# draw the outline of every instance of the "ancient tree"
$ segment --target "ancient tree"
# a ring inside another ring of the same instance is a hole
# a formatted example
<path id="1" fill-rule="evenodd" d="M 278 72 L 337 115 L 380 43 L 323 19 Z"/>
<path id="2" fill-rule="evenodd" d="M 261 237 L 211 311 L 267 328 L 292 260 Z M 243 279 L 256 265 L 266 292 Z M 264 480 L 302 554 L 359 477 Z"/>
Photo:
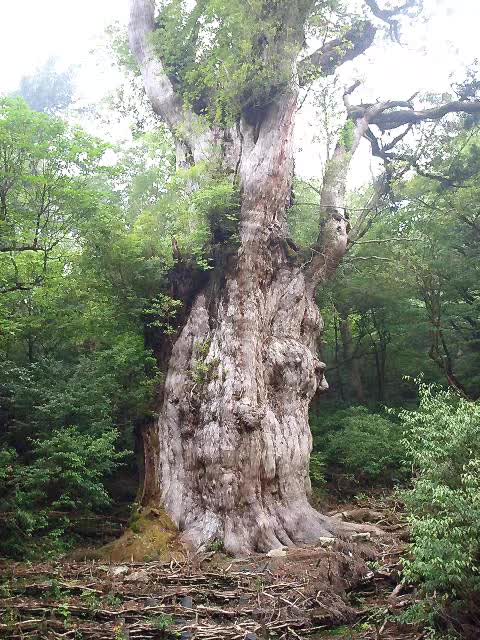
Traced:
<path id="1" fill-rule="evenodd" d="M 247 2 L 200 0 L 192 5 L 173 0 L 155 8 L 153 0 L 131 0 L 129 41 L 153 109 L 169 127 L 175 139 L 179 167 L 210 162 L 238 187 L 240 202 L 238 241 L 231 253 L 217 260 L 206 278 L 188 287 L 184 272 L 181 289 L 187 310 L 172 348 L 163 350 L 169 364 L 159 398 L 159 421 L 144 431 L 145 465 L 142 503 L 162 505 L 181 532 L 183 541 L 197 547 L 218 539 L 233 555 L 315 541 L 320 536 L 334 536 L 338 525 L 314 510 L 308 502 L 311 437 L 308 422 L 308 406 L 316 390 L 328 387 L 316 347 L 323 324 L 315 303 L 315 292 L 335 271 L 356 231 L 351 231 L 345 207 L 346 179 L 351 160 L 363 136 L 370 140 L 375 153 L 388 157 L 391 146 L 381 143 L 381 133 L 411 126 L 455 112 L 479 112 L 479 103 L 467 99 L 419 112 L 409 100 L 356 105 L 350 104 L 355 85 L 345 91 L 347 121 L 324 175 L 317 240 L 307 253 L 298 250 L 288 236 L 287 211 L 291 200 L 293 169 L 292 134 L 301 91 L 319 77 L 335 73 L 339 66 L 365 52 L 373 43 L 377 31 L 387 26 L 393 40 L 399 37 L 399 19 L 417 8 L 411 0 L 394 9 L 381 9 L 375 0 L 366 0 L 362 16 L 347 15 L 331 0 L 251 0 Z M 322 44 L 312 52 L 305 53 L 308 34 Z M 229 87 L 218 87 L 217 78 L 234 79 Z"/>

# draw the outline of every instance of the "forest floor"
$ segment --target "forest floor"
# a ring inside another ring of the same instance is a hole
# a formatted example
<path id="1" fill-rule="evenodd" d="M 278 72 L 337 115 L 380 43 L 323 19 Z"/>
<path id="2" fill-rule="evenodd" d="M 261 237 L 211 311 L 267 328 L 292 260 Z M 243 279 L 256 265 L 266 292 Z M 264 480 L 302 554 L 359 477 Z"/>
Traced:
<path id="1" fill-rule="evenodd" d="M 44 563 L 5 563 L 0 566 L 0 637 L 9 639 L 136 640 L 163 638 L 214 640 L 252 640 L 264 638 L 294 639 L 298 638 L 360 640 L 418 640 L 423 637 L 420 630 L 399 623 L 395 619 L 415 598 L 414 592 L 400 585 L 400 558 L 405 549 L 408 534 L 402 515 L 393 499 L 376 497 L 358 505 L 340 505 L 334 511 L 337 518 L 374 524 L 385 532 L 384 536 L 358 535 L 352 539 L 337 539 L 331 544 L 324 540 L 322 545 L 288 550 L 276 556 L 259 555 L 236 561 L 214 551 L 169 562 L 107 563 L 103 561 L 63 561 Z"/>

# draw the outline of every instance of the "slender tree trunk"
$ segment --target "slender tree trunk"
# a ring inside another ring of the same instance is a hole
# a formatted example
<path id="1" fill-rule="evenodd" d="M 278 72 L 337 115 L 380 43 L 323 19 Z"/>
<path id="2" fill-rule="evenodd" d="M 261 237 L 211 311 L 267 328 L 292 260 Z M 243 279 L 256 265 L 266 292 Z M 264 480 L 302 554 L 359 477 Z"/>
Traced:
<path id="1" fill-rule="evenodd" d="M 366 400 L 361 375 L 361 364 L 359 359 L 356 355 L 353 343 L 351 325 L 349 316 L 347 314 L 343 316 L 339 316 L 339 325 L 342 342 L 344 359 L 349 371 L 349 379 L 354 393 L 355 399 L 359 404 L 364 404 Z"/>

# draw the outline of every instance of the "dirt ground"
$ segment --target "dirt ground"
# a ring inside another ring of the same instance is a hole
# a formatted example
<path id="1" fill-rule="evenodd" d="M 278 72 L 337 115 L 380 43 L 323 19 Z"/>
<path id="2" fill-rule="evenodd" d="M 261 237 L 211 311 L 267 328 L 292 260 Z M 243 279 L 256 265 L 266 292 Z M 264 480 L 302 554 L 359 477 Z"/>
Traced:
<path id="1" fill-rule="evenodd" d="M 0 566 L 0 637 L 12 639 L 66 638 L 76 640 L 138 640 L 160 638 L 219 640 L 293 639 L 300 638 L 360 640 L 418 640 L 423 637 L 421 630 L 400 624 L 394 618 L 414 600 L 414 593 L 400 585 L 400 560 L 409 535 L 394 499 L 378 497 L 353 505 L 337 506 L 333 511 L 336 518 L 378 525 L 384 535 L 357 534 L 330 542 L 323 540 L 316 546 L 284 550 L 272 556 L 261 554 L 244 559 L 232 559 L 213 551 L 166 561 L 120 563 L 96 559 L 34 564 L 6 563 Z"/>

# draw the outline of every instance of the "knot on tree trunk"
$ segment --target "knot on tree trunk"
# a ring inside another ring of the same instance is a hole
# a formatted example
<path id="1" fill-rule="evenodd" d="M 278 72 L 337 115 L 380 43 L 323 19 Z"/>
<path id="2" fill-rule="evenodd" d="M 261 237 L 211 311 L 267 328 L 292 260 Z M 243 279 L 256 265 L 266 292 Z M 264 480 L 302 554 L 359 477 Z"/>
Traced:
<path id="1" fill-rule="evenodd" d="M 297 339 L 276 337 L 269 341 L 266 350 L 266 381 L 268 385 L 283 395 L 300 394 L 304 397 L 312 397 L 316 390 L 320 371 L 319 362 L 310 349 Z"/>
<path id="2" fill-rule="evenodd" d="M 263 408 L 255 407 L 245 403 L 241 402 L 235 407 L 234 413 L 238 420 L 238 425 L 242 428 L 249 430 L 260 429 L 262 421 L 265 415 L 265 409 Z"/>

